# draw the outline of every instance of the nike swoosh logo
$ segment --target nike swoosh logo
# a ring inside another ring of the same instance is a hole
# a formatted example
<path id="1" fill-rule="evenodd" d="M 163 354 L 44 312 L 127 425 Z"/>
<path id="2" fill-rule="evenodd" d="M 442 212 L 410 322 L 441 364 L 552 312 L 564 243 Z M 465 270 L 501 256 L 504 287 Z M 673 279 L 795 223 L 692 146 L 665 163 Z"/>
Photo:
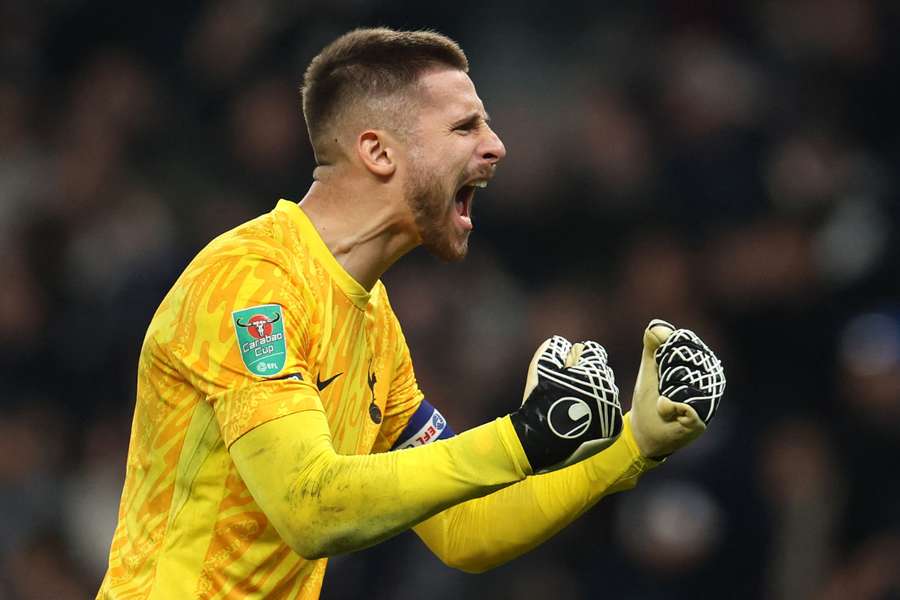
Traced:
<path id="1" fill-rule="evenodd" d="M 317 379 L 316 383 L 317 387 L 320 392 L 330 385 L 334 380 L 342 374 L 342 371 L 325 380 L 321 380 L 317 373 Z"/>

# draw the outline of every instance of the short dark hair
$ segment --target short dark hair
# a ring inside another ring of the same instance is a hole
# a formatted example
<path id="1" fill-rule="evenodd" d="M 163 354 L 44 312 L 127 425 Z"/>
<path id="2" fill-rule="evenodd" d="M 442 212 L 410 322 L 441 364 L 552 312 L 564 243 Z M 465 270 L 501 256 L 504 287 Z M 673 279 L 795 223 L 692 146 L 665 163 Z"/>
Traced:
<path id="1" fill-rule="evenodd" d="M 457 43 L 444 35 L 431 31 L 397 31 L 387 28 L 363 28 L 346 33 L 324 48 L 311 62 L 305 73 L 302 91 L 302 108 L 312 146 L 318 159 L 326 149 L 329 130 L 339 116 L 351 106 L 364 99 L 383 99 L 414 85 L 422 74 L 429 69 L 443 66 L 468 72 L 468 60 Z"/>

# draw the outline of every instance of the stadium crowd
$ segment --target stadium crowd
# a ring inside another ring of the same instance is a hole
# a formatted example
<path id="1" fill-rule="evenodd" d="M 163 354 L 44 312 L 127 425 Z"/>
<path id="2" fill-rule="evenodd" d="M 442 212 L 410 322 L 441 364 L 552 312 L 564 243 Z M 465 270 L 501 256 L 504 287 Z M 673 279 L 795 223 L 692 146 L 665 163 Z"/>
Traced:
<path id="1" fill-rule="evenodd" d="M 442 266 L 420 251 L 398 263 L 384 278 L 408 339 L 422 389 L 458 432 L 516 408 L 531 351 L 551 333 L 605 344 L 627 405 L 637 368 L 643 326 L 656 315 L 697 331 L 719 352 L 729 375 L 725 403 L 702 440 L 644 478 L 636 490 L 606 499 L 552 541 L 517 561 L 481 576 L 465 575 L 442 566 L 412 534 L 331 562 L 322 598 L 483 598 L 806 598 L 874 600 L 900 596 L 900 243 L 900 38 L 900 4 L 886 0 L 653 1 L 622 3 L 459 2 L 445 5 L 408 2 L 237 0 L 205 3 L 11 0 L 0 4 L 0 598 L 20 600 L 93 598 L 104 570 L 120 494 L 134 399 L 136 361 L 146 325 L 163 295 L 194 253 L 217 234 L 272 208 L 279 197 L 299 199 L 309 184 L 313 163 L 296 92 L 305 65 L 322 45 L 354 26 L 432 27 L 458 40 L 470 57 L 471 75 L 509 152 L 490 188 L 477 194 L 469 259 Z"/>

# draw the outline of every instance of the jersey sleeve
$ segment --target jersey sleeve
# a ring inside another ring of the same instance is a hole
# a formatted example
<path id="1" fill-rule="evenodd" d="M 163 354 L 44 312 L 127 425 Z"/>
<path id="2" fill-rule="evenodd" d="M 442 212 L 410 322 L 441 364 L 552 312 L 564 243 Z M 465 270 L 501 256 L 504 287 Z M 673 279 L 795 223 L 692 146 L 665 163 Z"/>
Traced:
<path id="1" fill-rule="evenodd" d="M 193 386 L 203 394 L 213 409 L 227 447 L 248 431 L 268 421 L 304 410 L 321 410 L 321 404 L 309 373 L 308 301 L 292 281 L 286 268 L 270 257 L 251 254 L 239 256 L 226 256 L 214 262 L 195 278 L 183 306 L 180 326 L 186 327 L 179 350 L 182 367 Z"/>

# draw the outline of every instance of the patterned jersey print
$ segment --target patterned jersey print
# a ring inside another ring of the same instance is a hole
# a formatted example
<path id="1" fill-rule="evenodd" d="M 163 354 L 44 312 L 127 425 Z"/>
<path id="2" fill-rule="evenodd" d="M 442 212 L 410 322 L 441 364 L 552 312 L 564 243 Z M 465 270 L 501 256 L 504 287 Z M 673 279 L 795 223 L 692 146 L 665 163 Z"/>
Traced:
<path id="1" fill-rule="evenodd" d="M 368 293 L 337 263 L 298 204 L 282 200 L 271 212 L 216 238 L 192 261 L 160 305 L 146 334 L 139 362 L 137 396 L 122 499 L 108 567 L 98 599 L 243 598 L 318 598 L 327 559 L 307 561 L 296 554 L 282 541 L 248 491 L 229 456 L 228 447 L 243 434 L 264 423 L 292 413 L 324 407 L 338 454 L 364 454 L 389 450 L 422 401 L 406 343 L 381 281 Z"/>

